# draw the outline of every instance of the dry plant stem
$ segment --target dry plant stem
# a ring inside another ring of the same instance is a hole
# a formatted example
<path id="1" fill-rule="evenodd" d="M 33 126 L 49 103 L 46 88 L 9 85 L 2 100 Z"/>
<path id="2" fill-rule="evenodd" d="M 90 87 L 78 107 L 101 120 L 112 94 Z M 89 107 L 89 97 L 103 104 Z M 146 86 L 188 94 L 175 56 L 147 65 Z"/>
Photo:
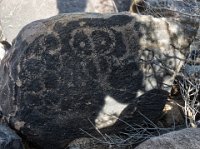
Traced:
<path id="1" fill-rule="evenodd" d="M 112 0 L 112 3 L 116 13 L 120 12 L 119 11 L 114 0 Z"/>
<path id="2" fill-rule="evenodd" d="M 147 4 L 149 3 L 145 1 L 147 0 L 143 0 L 147 7 L 146 10 L 150 12 L 150 15 L 152 11 L 152 15 L 155 11 L 156 10 L 165 10 L 173 12 L 179 14 L 186 15 L 184 16 L 196 17 L 196 18 L 200 17 L 200 15 L 196 14 L 192 14 L 183 12 L 180 8 L 180 10 L 174 10 L 166 7 L 160 6 L 162 5 L 158 6 L 154 6 Z M 191 6 L 190 2 L 182 2 L 189 6 Z M 191 2 L 194 1 L 192 2 L 197 3 L 197 1 L 195 0 L 191 0 Z M 176 0 L 171 0 L 171 2 L 175 1 Z M 161 15 L 160 17 L 162 17 Z M 167 0 L 166 1 L 167 3 Z M 139 13 L 139 10 L 138 11 Z"/>
<path id="3" fill-rule="evenodd" d="M 199 103 L 198 96 L 200 88 L 200 80 L 199 76 L 187 76 L 186 74 L 182 73 L 182 81 L 179 81 L 179 84 L 182 97 L 185 102 L 185 107 L 184 111 L 185 115 L 185 123 L 187 127 L 197 127 L 196 122 L 196 116 L 198 112 L 199 114 Z M 189 124 L 188 122 L 189 119 Z"/>
<path id="4" fill-rule="evenodd" d="M 123 120 L 118 118 L 118 120 L 122 122 L 127 125 L 128 129 L 127 128 L 126 132 L 118 132 L 118 136 L 117 134 L 110 136 L 106 134 L 102 134 L 100 130 L 89 120 L 91 124 L 96 130 L 99 134 L 100 134 L 101 138 L 98 138 L 92 135 L 86 131 L 82 129 L 79 129 L 82 131 L 94 140 L 95 140 L 100 143 L 112 146 L 112 145 L 119 146 L 128 146 L 135 145 L 144 141 L 152 137 L 156 136 L 161 135 L 161 131 L 164 131 L 169 132 L 175 130 L 175 121 L 174 124 L 174 128 L 160 128 L 150 120 L 144 115 L 140 112 L 138 113 L 141 114 L 144 118 L 144 122 L 145 126 L 136 124 L 135 123 L 131 124 L 128 123 Z M 123 135 L 123 137 L 119 136 L 122 135 Z"/>

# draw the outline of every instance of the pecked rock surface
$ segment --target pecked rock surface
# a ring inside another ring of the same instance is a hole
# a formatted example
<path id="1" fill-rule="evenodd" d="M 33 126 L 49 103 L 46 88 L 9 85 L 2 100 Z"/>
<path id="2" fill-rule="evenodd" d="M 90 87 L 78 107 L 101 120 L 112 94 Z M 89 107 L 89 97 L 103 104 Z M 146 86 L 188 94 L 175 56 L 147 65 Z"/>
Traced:
<path id="1" fill-rule="evenodd" d="M 152 138 L 144 142 L 134 149 L 158 149 L 156 148 L 163 149 L 199 149 L 200 147 L 200 132 L 199 128 L 188 128 L 186 129 L 185 129 L 168 133 L 157 137 Z"/>
<path id="2" fill-rule="evenodd" d="M 189 46 L 195 35 L 198 25 L 195 21 L 187 18 L 180 20 L 160 19 L 149 16 L 143 16 L 133 15 L 126 13 L 105 15 L 97 14 L 65 14 L 56 16 L 49 19 L 34 22 L 24 27 L 15 40 L 12 47 L 2 62 L 0 72 L 0 108 L 12 127 L 27 140 L 41 148 L 62 148 L 74 139 L 87 136 L 82 130 L 95 135 L 96 131 L 93 125 L 107 133 L 115 133 L 121 129 L 125 128 L 124 123 L 117 121 L 117 117 L 127 122 L 141 124 L 145 119 L 138 114 L 141 112 L 151 120 L 155 122 L 161 113 L 167 98 L 169 89 L 173 81 L 174 73 L 178 72 L 182 65 L 181 59 L 187 55 Z"/>

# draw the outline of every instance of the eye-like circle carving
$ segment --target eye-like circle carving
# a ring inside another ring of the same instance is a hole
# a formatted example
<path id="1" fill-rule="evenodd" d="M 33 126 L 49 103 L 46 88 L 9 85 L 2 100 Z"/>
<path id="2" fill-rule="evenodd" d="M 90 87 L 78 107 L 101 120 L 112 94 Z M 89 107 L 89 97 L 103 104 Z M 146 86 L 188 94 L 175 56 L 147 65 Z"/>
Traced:
<path id="1" fill-rule="evenodd" d="M 85 55 L 90 55 L 92 51 L 91 43 L 89 39 L 87 34 L 82 30 L 74 30 L 76 31 L 72 32 L 72 37 L 70 42 L 71 46 L 74 50 L 79 51 L 78 53 L 87 54 Z"/>
<path id="2" fill-rule="evenodd" d="M 113 47 L 111 46 L 115 44 L 112 38 L 109 33 L 110 32 L 106 32 L 102 30 L 96 30 L 92 32 L 91 37 L 93 41 L 94 45 L 94 49 L 95 48 L 97 52 L 101 54 L 102 53 L 109 52 L 111 51 Z"/>

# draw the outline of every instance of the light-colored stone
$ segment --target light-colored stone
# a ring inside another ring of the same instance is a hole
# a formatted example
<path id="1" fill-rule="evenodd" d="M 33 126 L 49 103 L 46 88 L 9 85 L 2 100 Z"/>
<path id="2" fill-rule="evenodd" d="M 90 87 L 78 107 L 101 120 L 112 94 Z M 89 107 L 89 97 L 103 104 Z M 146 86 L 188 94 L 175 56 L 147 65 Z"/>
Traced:
<path id="1" fill-rule="evenodd" d="M 23 0 L 1 0 L 0 9 L 0 19 L 2 22 L 3 32 L 8 41 L 11 42 L 16 36 L 23 27 L 27 24 L 40 19 L 45 19 L 61 13 L 85 12 L 111 13 L 113 13 L 119 11 L 126 11 L 129 4 L 130 4 L 130 0 L 76 0 Z M 116 5 L 115 6 L 115 1 L 116 1 Z"/>
<path id="2" fill-rule="evenodd" d="M 3 35 L 2 31 L 1 20 L 0 23 L 0 41 L 4 40 L 3 39 Z"/>
<path id="3" fill-rule="evenodd" d="M 168 133 L 157 137 L 152 138 L 144 142 L 135 148 L 136 149 L 199 149 L 200 147 L 200 129 L 198 128 L 189 128 L 185 129 Z"/>
<path id="4" fill-rule="evenodd" d="M 77 139 L 76 139 L 71 142 L 70 143 L 67 147 L 66 149 L 130 149 L 132 148 L 128 146 L 130 145 L 126 145 L 112 144 L 108 144 L 110 143 L 108 139 L 107 143 L 103 138 L 96 138 L 99 140 L 97 140 L 93 138 L 79 138 Z M 113 137 L 111 136 L 110 136 L 111 138 Z"/>
<path id="5" fill-rule="evenodd" d="M 0 62 L 2 60 L 5 55 L 6 51 L 4 45 L 0 43 Z"/>
<path id="6" fill-rule="evenodd" d="M 90 0 L 87 2 L 87 6 L 85 10 L 86 12 L 90 12 L 103 13 L 113 13 L 118 11 L 117 9 L 117 5 L 116 7 L 114 0 Z"/>
<path id="7" fill-rule="evenodd" d="M 131 6 L 130 11 L 133 12 L 145 15 L 151 15 L 155 17 L 181 17 L 182 14 L 199 17 L 200 11 L 200 2 L 199 2 L 195 0 L 134 0 Z"/>

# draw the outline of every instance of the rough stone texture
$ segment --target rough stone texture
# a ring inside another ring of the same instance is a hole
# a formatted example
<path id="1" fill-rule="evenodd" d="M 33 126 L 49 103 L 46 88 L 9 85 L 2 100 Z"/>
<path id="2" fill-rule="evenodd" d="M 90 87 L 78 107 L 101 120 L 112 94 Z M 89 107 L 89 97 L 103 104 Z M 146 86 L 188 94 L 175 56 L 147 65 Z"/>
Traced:
<path id="1" fill-rule="evenodd" d="M 132 0 L 114 0 L 115 4 L 116 5 L 119 12 L 128 11 L 130 10 L 130 8 Z"/>
<path id="2" fill-rule="evenodd" d="M 25 0 L 1 0 L 0 3 L 0 19 L 2 22 L 3 31 L 5 36 L 10 43 L 11 43 L 14 38 L 16 37 L 19 32 L 26 24 L 30 23 L 39 19 L 44 19 L 50 17 L 51 17 L 60 13 L 84 12 L 94 12 L 105 13 L 116 12 L 116 10 L 114 6 L 114 1 L 112 0 L 49 0 L 48 2 L 45 0 L 33 0 L 29 1 Z M 130 0 L 116 0 L 116 2 L 117 10 L 121 11 L 125 11 L 130 3 Z"/>
<path id="3" fill-rule="evenodd" d="M 131 4 L 131 0 L 88 0 L 87 2 L 87 6 L 85 10 L 86 12 L 90 12 L 105 13 L 111 13 L 118 12 L 129 11 Z"/>
<path id="4" fill-rule="evenodd" d="M 128 147 L 128 144 L 127 146 L 123 145 L 119 146 L 121 145 L 108 144 L 108 141 L 107 144 L 104 142 L 103 141 L 105 141 L 101 138 L 102 139 L 102 142 L 95 140 L 91 138 L 79 138 L 81 139 L 77 139 L 73 141 L 68 145 L 66 149 L 131 149 L 131 147 Z"/>
<path id="5" fill-rule="evenodd" d="M 5 55 L 6 51 L 11 48 L 11 46 L 6 40 L 3 34 L 2 30 L 1 21 L 0 22 L 0 64 L 1 62 L 1 61 Z"/>
<path id="6" fill-rule="evenodd" d="M 2 30 L 1 20 L 0 23 L 0 41 L 4 40 L 3 39 L 3 35 Z"/>
<path id="7" fill-rule="evenodd" d="M 195 0 L 136 0 L 132 3 L 130 11 L 146 15 L 151 15 L 157 17 L 181 17 L 179 16 L 183 14 L 190 15 L 195 15 L 198 17 L 199 17 L 200 11 L 200 4 L 199 2 L 195 2 Z"/>
<path id="8" fill-rule="evenodd" d="M 97 0 L 93 1 L 95 0 L 90 0 L 87 2 L 87 6 L 85 10 L 86 12 L 90 12 L 103 13 L 112 13 L 117 12 L 117 8 L 113 0 Z"/>
<path id="9" fill-rule="evenodd" d="M 23 149 L 23 145 L 22 144 L 21 139 L 17 134 L 16 135 L 14 131 L 7 127 L 3 125 L 0 125 L 0 149 Z"/>
<path id="10" fill-rule="evenodd" d="M 94 135 L 96 131 L 91 123 L 102 130 L 108 133 L 116 132 L 123 128 L 124 123 L 117 121 L 117 117 L 128 122 L 140 124 L 145 120 L 139 113 L 139 111 L 146 115 L 150 120 L 155 121 L 160 114 L 164 106 L 168 94 L 168 90 L 173 81 L 174 73 L 179 71 L 182 63 L 179 58 L 183 58 L 189 52 L 188 48 L 198 27 L 198 23 L 187 18 L 182 18 L 182 20 L 159 19 L 148 16 L 131 15 L 127 13 L 105 15 L 97 14 L 63 14 L 52 18 L 31 23 L 24 28 L 19 34 L 13 44 L 13 46 L 6 57 L 2 62 L 0 73 L 1 78 L 0 99 L 0 103 L 3 113 L 7 118 L 11 126 L 28 140 L 33 142 L 42 148 L 63 148 L 66 144 L 75 139 L 86 136 L 80 128 Z M 113 127 L 111 125 L 116 122 Z"/>
<path id="11" fill-rule="evenodd" d="M 48 4 L 44 4 L 46 3 L 46 0 L 34 0 L 30 1 L 22 0 L 2 0 L 0 4 L 0 19 L 2 23 L 3 31 L 4 35 L 5 35 L 9 42 L 13 42 L 12 41 L 16 36 L 22 28 L 22 27 L 31 22 L 36 20 L 41 19 L 47 18 L 51 16 L 53 16 L 59 13 L 59 11 L 57 8 L 57 4 L 56 0 L 52 0 L 48 1 Z"/>
<path id="12" fill-rule="evenodd" d="M 137 149 L 174 149 L 199 149 L 200 147 L 200 132 L 199 128 L 194 129 L 190 128 L 186 129 L 184 129 L 179 131 L 175 131 L 167 134 L 161 135 L 162 136 L 152 138 L 144 142 L 134 149 Z"/>
<path id="13" fill-rule="evenodd" d="M 185 121 L 184 114 L 182 108 L 180 107 L 180 103 L 182 103 L 185 101 L 181 100 L 180 102 L 180 99 L 178 105 L 176 100 L 176 103 L 175 101 L 170 99 L 171 100 L 167 101 L 165 106 L 163 110 L 163 114 L 161 118 L 159 119 L 159 123 L 160 127 L 169 128 L 174 126 L 174 124 L 179 125 L 183 125 Z"/>
<path id="14" fill-rule="evenodd" d="M 0 43 L 0 62 L 1 61 L 5 54 L 5 50 L 3 44 Z M 0 42 L 3 40 L 3 36 L 2 32 L 1 21 L 0 23 Z"/>
<path id="15" fill-rule="evenodd" d="M 4 57 L 7 52 L 11 47 L 10 43 L 6 42 L 8 41 L 2 40 L 4 41 L 0 41 L 0 64 L 1 62 L 1 61 Z"/>
<path id="16" fill-rule="evenodd" d="M 0 63 L 1 61 L 5 55 L 5 48 L 3 44 L 1 42 L 0 45 Z"/>
<path id="17" fill-rule="evenodd" d="M 200 79 L 200 26 L 199 24 L 199 28 L 197 32 L 196 36 L 194 40 L 190 46 L 190 53 L 187 59 L 188 61 L 185 63 L 183 71 L 184 75 L 189 77 L 191 78 L 195 76 L 196 78 Z"/>

